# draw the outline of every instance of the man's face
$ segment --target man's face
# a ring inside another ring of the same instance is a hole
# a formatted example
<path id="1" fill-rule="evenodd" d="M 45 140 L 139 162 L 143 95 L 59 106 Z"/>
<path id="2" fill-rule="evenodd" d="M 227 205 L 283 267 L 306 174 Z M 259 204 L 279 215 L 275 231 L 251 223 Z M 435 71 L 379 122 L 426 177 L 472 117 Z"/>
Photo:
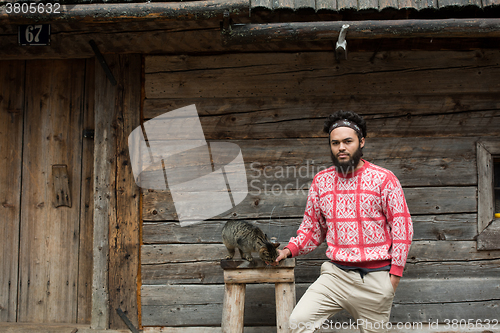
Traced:
<path id="1" fill-rule="evenodd" d="M 353 171 L 359 166 L 365 141 L 363 137 L 360 142 L 356 132 L 352 129 L 348 127 L 339 127 L 330 132 L 330 145 L 332 156 L 332 161 L 338 171 L 345 174 Z"/>

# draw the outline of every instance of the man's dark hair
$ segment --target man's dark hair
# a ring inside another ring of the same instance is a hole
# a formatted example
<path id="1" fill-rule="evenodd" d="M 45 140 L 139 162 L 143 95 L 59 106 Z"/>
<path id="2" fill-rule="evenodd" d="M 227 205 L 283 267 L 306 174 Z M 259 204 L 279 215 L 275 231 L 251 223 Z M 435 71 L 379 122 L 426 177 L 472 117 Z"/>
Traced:
<path id="1" fill-rule="evenodd" d="M 359 140 L 367 135 L 366 123 L 362 117 L 356 113 L 351 111 L 339 110 L 327 117 L 324 123 L 323 131 L 329 135 L 329 130 L 333 123 L 340 120 L 345 119 L 353 122 L 358 125 L 362 132 L 362 136 L 358 135 Z"/>

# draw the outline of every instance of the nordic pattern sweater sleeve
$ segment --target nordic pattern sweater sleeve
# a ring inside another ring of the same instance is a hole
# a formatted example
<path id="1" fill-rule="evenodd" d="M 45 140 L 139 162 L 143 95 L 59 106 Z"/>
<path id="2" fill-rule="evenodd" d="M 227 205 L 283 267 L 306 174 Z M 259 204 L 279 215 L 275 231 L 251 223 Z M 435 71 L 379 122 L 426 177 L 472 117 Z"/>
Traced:
<path id="1" fill-rule="evenodd" d="M 327 226 L 320 207 L 320 200 L 317 183 L 313 181 L 309 190 L 307 202 L 302 224 L 300 226 L 297 232 L 297 237 L 291 239 L 289 243 L 286 247 L 290 249 L 292 257 L 309 253 L 318 247 L 325 239 L 327 232 Z"/>
<path id="2" fill-rule="evenodd" d="M 392 243 L 392 247 L 390 251 L 391 257 L 391 269 L 390 273 L 402 277 L 413 236 L 413 226 L 411 218 L 404 195 L 402 188 L 397 178 L 391 173 L 383 187 L 382 194 L 382 198 L 383 210 L 390 228 Z"/>
<path id="3" fill-rule="evenodd" d="M 297 237 L 292 237 L 287 247 L 294 256 L 306 254 L 312 251 L 326 239 L 328 246 L 326 256 L 333 261 L 349 265 L 370 268 L 381 267 L 391 263 L 391 274 L 402 276 L 413 234 L 412 221 L 400 183 L 392 172 L 365 161 L 364 167 L 347 177 L 340 177 L 332 167 L 319 173 L 314 178 L 310 188 L 303 221 L 297 232 Z"/>

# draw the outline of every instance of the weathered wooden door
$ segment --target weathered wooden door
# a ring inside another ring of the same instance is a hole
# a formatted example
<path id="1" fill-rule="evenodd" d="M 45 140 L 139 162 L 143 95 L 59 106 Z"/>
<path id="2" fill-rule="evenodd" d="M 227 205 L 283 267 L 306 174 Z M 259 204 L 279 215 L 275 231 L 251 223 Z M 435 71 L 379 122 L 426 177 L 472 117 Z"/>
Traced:
<path id="1" fill-rule="evenodd" d="M 0 86 L 1 138 L 0 184 L 3 198 L 1 207 L 7 214 L 0 213 L 0 247 L 2 251 L 0 265 L 0 321 L 69 323 L 88 322 L 89 316 L 91 273 L 91 201 L 89 197 L 92 167 L 92 146 L 82 136 L 84 128 L 91 123 L 90 119 L 93 109 L 88 102 L 93 75 L 86 66 L 86 60 L 37 60 L 22 62 L 0 62 Z"/>

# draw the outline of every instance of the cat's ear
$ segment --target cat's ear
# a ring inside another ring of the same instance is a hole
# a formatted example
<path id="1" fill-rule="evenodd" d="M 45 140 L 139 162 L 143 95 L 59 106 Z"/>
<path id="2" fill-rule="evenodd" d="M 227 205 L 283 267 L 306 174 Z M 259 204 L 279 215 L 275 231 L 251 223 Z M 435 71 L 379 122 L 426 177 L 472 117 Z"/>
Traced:
<path id="1" fill-rule="evenodd" d="M 276 237 L 272 237 L 270 240 L 270 243 L 274 245 L 273 246 L 276 248 L 279 247 L 280 243 L 278 242 Z"/>

